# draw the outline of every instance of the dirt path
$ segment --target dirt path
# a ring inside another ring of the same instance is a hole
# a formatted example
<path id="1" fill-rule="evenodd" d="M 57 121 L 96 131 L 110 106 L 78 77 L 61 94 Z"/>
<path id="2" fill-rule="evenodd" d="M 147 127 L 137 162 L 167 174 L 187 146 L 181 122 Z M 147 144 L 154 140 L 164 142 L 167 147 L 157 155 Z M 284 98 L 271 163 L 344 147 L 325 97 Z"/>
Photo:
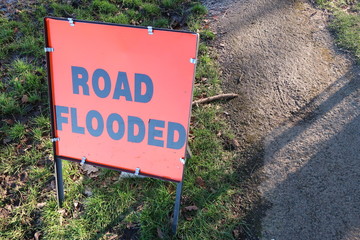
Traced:
<path id="1" fill-rule="evenodd" d="M 237 92 L 242 96 L 226 105 L 230 121 L 243 147 L 240 151 L 240 160 L 239 167 L 248 166 L 241 181 L 247 188 L 243 194 L 239 195 L 239 208 L 243 208 L 245 219 L 248 224 L 256 225 L 257 221 L 248 219 L 261 217 L 259 234 L 261 239 L 323 239 L 329 240 L 333 239 L 360 240 L 360 69 L 345 56 L 337 51 L 326 27 L 327 16 L 321 11 L 314 9 L 307 0 L 252 0 L 222 1 L 208 0 L 203 2 L 208 6 L 212 29 L 217 32 L 218 38 L 216 44 L 224 79 L 223 88 L 225 92 Z M 248 232 L 238 238 L 256 239 L 257 226 L 247 226 Z"/>

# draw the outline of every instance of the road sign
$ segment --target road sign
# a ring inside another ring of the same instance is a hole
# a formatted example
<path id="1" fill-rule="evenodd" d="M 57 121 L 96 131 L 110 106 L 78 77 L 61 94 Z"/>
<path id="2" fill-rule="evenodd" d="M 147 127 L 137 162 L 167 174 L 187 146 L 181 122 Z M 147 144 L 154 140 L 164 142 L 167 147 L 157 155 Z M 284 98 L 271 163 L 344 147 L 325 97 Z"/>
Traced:
<path id="1" fill-rule="evenodd" d="M 112 168 L 177 182 L 182 181 L 191 107 L 193 85 L 197 53 L 198 35 L 193 33 L 156 29 L 148 27 L 127 26 L 94 22 L 76 21 L 72 19 L 46 18 L 45 21 L 47 45 L 45 49 L 48 59 L 50 92 L 53 127 L 53 135 L 55 156 L 62 159 L 85 162 L 91 164 Z"/>

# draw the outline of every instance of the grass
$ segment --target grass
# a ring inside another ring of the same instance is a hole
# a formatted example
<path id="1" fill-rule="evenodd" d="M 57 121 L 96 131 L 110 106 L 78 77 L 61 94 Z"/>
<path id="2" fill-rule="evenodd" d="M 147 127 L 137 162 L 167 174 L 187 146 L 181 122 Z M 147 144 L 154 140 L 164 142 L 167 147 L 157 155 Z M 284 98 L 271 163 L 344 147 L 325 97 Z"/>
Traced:
<path id="1" fill-rule="evenodd" d="M 360 63 L 360 4 L 358 1 L 350 0 L 337 0 L 339 1 L 331 0 L 316 0 L 317 4 L 321 7 L 326 9 L 330 11 L 334 16 L 330 26 L 332 30 L 336 33 L 336 41 L 338 45 L 342 48 L 347 50 L 353 53 L 358 63 Z"/>
<path id="2" fill-rule="evenodd" d="M 70 1 L 68 5 L 59 0 L 45 1 L 40 0 L 35 3 L 22 4 L 10 14 L 0 13 L 0 112 L 1 118 L 0 127 L 0 239 L 30 239 L 40 235 L 42 239 L 138 239 L 234 239 L 233 232 L 242 223 L 242 219 L 233 210 L 233 198 L 242 192 L 232 153 L 227 151 L 227 146 L 220 136 L 231 138 L 231 132 L 223 121 L 221 108 L 215 104 L 197 107 L 193 110 L 191 122 L 190 141 L 193 156 L 187 163 L 178 233 L 175 237 L 170 234 L 170 225 L 176 188 L 176 184 L 153 179 L 119 179 L 119 172 L 103 169 L 95 174 L 88 174 L 76 164 L 63 161 L 66 198 L 63 209 L 58 209 L 56 201 L 52 149 L 48 109 L 47 86 L 43 47 L 44 43 L 42 32 L 43 16 L 75 17 L 79 19 L 103 21 L 122 24 L 151 25 L 157 27 L 192 30 L 200 33 L 199 60 L 196 76 L 194 98 L 211 96 L 220 92 L 218 69 L 206 44 L 216 36 L 210 31 L 201 29 L 201 17 L 207 11 L 200 3 L 188 0 L 99 0 Z M 342 47 L 351 50 L 359 60 L 359 3 L 342 1 L 318 0 L 318 4 L 334 13 L 333 29 L 337 34 L 338 44 Z"/>
<path id="3" fill-rule="evenodd" d="M 182 201 L 182 207 L 177 236 L 173 237 L 170 232 L 170 224 L 176 188 L 176 184 L 153 179 L 119 179 L 119 173 L 108 169 L 102 169 L 95 174 L 88 174 L 76 164 L 64 161 L 64 175 L 66 200 L 62 209 L 58 209 L 54 186 L 52 146 L 50 140 L 50 130 L 47 93 L 47 84 L 43 49 L 44 41 L 42 33 L 43 17 L 48 16 L 74 17 L 79 19 L 103 21 L 124 24 L 148 25 L 171 28 L 180 28 L 200 32 L 202 41 L 200 45 L 198 70 L 196 76 L 195 99 L 219 93 L 219 74 L 206 43 L 215 37 L 210 31 L 201 29 L 201 17 L 207 10 L 198 2 L 186 0 L 97 0 L 71 1 L 68 5 L 59 0 L 23 4 L 9 16 L 0 11 L 0 60 L 0 113 L 1 117 L 0 126 L 0 239 L 30 239 L 40 235 L 42 239 L 118 239 L 122 237 L 126 239 L 203 239 L 234 239 L 232 232 L 240 224 L 240 220 L 232 211 L 232 197 L 240 192 L 231 154 L 224 149 L 224 143 L 219 135 L 231 135 L 227 126 L 222 120 L 220 107 L 212 104 L 193 109 L 190 144 L 194 156 L 187 163 Z"/>

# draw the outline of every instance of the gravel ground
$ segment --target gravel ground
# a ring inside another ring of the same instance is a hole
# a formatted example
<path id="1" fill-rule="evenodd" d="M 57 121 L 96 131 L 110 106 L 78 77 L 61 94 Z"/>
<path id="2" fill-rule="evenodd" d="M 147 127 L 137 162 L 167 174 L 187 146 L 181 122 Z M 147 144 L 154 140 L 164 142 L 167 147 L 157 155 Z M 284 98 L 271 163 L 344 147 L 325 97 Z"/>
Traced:
<path id="1" fill-rule="evenodd" d="M 252 211 L 261 202 L 266 202 L 267 208 L 260 208 L 262 213 L 256 213 L 252 218 L 261 218 L 259 234 L 248 233 L 238 237 L 252 239 L 323 239 L 356 240 L 360 238 L 360 70 L 349 57 L 342 53 L 334 46 L 332 37 L 326 28 L 327 14 L 314 8 L 308 0 L 226 0 L 220 1 L 208 0 L 203 2 L 208 7 L 210 27 L 216 32 L 218 37 L 214 45 L 223 71 L 223 91 L 237 93 L 241 96 L 225 106 L 229 116 L 229 120 L 242 146 L 247 149 L 260 144 L 263 151 L 262 158 L 256 170 L 251 173 L 253 193 L 251 207 L 243 211 Z M 247 201 L 241 200 L 240 205 Z"/>

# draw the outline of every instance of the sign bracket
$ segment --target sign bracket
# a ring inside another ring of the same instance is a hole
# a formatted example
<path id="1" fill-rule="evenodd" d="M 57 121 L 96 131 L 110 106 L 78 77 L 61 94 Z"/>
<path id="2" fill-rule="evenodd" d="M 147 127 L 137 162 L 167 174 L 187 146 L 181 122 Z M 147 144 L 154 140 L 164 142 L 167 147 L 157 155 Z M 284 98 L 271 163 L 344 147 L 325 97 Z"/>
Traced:
<path id="1" fill-rule="evenodd" d="M 74 18 L 68 18 L 68 19 L 70 26 L 75 26 L 73 19 Z"/>
<path id="2" fill-rule="evenodd" d="M 80 165 L 84 165 L 86 162 L 87 157 L 86 159 L 86 157 L 82 157 L 80 164 Z"/>
<path id="3" fill-rule="evenodd" d="M 197 63 L 198 60 L 195 58 L 190 58 L 190 63 L 194 64 L 198 64 Z"/>
<path id="4" fill-rule="evenodd" d="M 153 33 L 153 27 L 152 26 L 148 26 L 147 29 L 148 29 L 148 33 L 149 35 L 153 35 L 154 31 Z"/>
<path id="5" fill-rule="evenodd" d="M 44 50 L 46 52 L 54 52 L 54 48 L 49 47 L 45 47 Z"/>

